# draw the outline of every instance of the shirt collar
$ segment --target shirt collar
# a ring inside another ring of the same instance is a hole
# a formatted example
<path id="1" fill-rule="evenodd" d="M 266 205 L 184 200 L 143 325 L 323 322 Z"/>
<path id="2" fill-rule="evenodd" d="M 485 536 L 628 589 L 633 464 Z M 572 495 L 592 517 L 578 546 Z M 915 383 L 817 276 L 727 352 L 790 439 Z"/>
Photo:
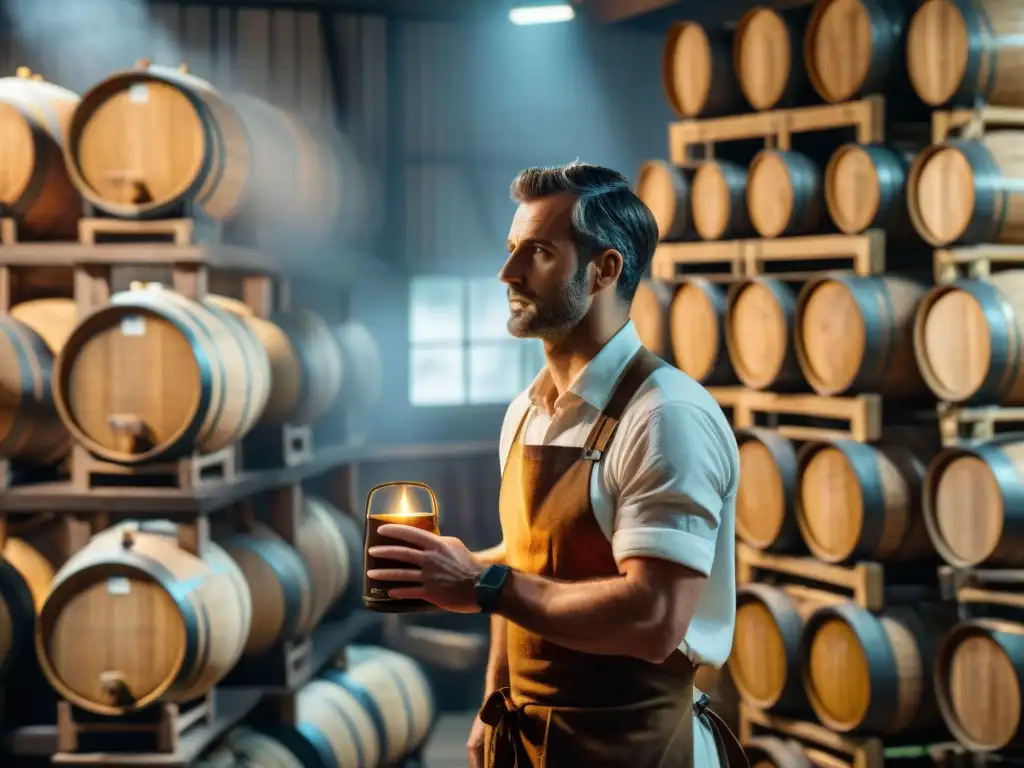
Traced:
<path id="1" fill-rule="evenodd" d="M 603 410 L 609 402 L 614 388 L 628 364 L 642 345 L 632 321 L 628 321 L 601 349 L 578 374 L 560 399 L 547 366 L 542 369 L 528 389 L 528 395 L 532 404 L 542 406 L 550 414 L 567 399 L 582 400 L 598 410 Z"/>

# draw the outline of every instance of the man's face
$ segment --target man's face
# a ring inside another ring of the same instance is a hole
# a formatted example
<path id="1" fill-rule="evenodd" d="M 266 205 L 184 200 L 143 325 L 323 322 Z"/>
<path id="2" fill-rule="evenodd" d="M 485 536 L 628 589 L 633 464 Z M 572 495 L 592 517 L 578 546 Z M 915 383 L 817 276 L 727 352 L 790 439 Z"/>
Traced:
<path id="1" fill-rule="evenodd" d="M 508 237 L 509 258 L 498 276 L 507 286 L 511 314 L 507 325 L 510 335 L 521 338 L 538 338 L 551 341 L 559 339 L 583 320 L 590 308 L 588 264 L 579 262 L 576 248 L 571 239 L 571 212 L 576 196 L 566 194 L 552 196 L 521 204 L 514 217 Z"/>

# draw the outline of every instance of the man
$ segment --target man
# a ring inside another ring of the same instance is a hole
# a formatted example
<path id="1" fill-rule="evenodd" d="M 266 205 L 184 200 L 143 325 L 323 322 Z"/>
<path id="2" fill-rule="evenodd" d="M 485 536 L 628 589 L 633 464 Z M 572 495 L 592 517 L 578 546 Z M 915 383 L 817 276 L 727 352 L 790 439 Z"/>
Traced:
<path id="1" fill-rule="evenodd" d="M 741 749 L 717 718 L 709 717 L 692 685 L 696 664 L 722 665 L 731 650 L 735 615 L 734 510 L 738 479 L 738 452 L 732 431 L 716 402 L 699 384 L 644 349 L 628 316 L 631 300 L 658 242 L 654 218 L 618 172 L 575 162 L 562 168 L 525 170 L 513 183 L 512 196 L 519 204 L 508 238 L 509 257 L 499 276 L 508 286 L 511 335 L 543 339 L 548 365 L 508 409 L 500 439 L 502 545 L 473 554 L 460 541 L 401 526 L 382 526 L 379 533 L 400 541 L 371 550 L 373 555 L 406 562 L 410 567 L 373 571 L 372 578 L 423 583 L 390 591 L 393 596 L 423 598 L 448 611 L 492 613 L 492 641 L 485 702 L 467 744 L 472 768 L 708 768 L 747 765 Z"/>

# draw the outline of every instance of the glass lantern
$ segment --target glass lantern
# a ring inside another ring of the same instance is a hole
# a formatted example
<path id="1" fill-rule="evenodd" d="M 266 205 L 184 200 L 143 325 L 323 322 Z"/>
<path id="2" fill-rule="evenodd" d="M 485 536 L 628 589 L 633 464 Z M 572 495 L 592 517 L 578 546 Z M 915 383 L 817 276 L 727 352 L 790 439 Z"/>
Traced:
<path id="1" fill-rule="evenodd" d="M 410 582 L 381 581 L 370 579 L 365 574 L 372 569 L 398 568 L 403 569 L 416 567 L 409 564 L 370 556 L 368 550 L 372 547 L 384 545 L 413 546 L 405 542 L 382 536 L 378 533 L 380 526 L 388 524 L 408 525 L 439 535 L 438 508 L 436 496 L 426 484 L 409 481 L 394 481 L 375 486 L 367 496 L 364 555 L 364 605 L 370 610 L 388 613 L 401 613 L 438 610 L 434 605 L 424 600 L 391 598 L 388 593 L 392 589 L 418 585 Z"/>

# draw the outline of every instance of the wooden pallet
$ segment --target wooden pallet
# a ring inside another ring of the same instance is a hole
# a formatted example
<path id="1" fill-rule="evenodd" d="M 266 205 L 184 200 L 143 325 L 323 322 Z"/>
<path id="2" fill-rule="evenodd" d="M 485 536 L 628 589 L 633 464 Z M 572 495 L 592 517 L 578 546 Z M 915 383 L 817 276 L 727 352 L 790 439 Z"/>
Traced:
<path id="1" fill-rule="evenodd" d="M 961 406 L 941 402 L 937 407 L 940 435 L 944 446 L 951 446 L 981 440 L 990 440 L 998 435 L 1019 432 L 1024 433 L 1024 407 L 982 406 Z"/>
<path id="2" fill-rule="evenodd" d="M 992 129 L 1009 128 L 1019 129 L 1024 126 L 1024 108 L 982 106 L 974 109 L 960 109 L 934 112 L 932 119 L 932 144 L 938 144 L 953 138 L 966 139 L 979 139 Z"/>
<path id="3" fill-rule="evenodd" d="M 1024 756 L 1019 753 L 1012 755 L 1007 755 L 984 753 L 974 753 L 969 751 L 960 744 L 950 744 L 932 745 L 929 751 L 936 768 L 1019 768 L 1024 765 Z"/>
<path id="4" fill-rule="evenodd" d="M 812 764 L 837 768 L 884 768 L 884 752 L 881 740 L 876 738 L 853 738 L 841 736 L 817 724 L 792 720 L 768 714 L 741 703 L 740 708 L 740 741 L 745 743 L 756 737 L 769 736 L 797 742 Z"/>
<path id="5" fill-rule="evenodd" d="M 967 619 L 977 615 L 977 608 L 985 606 L 999 606 L 1015 610 L 1024 610 L 1024 570 L 1011 569 L 959 568 L 947 565 L 939 567 L 938 576 L 939 584 L 942 595 L 945 599 L 957 602 L 961 609 L 961 619 Z"/>
<path id="6" fill-rule="evenodd" d="M 833 271 L 850 271 L 862 276 L 882 274 L 886 271 L 886 234 L 878 229 L 855 235 L 831 234 L 768 239 L 758 239 L 685 243 L 665 243 L 658 246 L 652 261 L 652 278 L 674 283 L 687 276 L 697 275 L 713 281 L 727 282 L 746 275 L 766 275 L 785 277 L 804 277 L 810 272 Z"/>
<path id="7" fill-rule="evenodd" d="M 703 157 L 714 157 L 716 144 L 763 138 L 766 148 L 791 149 L 793 134 L 818 132 L 846 128 L 855 129 L 858 144 L 881 143 L 885 137 L 885 113 L 884 98 L 876 96 L 870 96 L 860 100 L 844 103 L 786 109 L 708 119 L 697 119 L 672 123 L 669 128 L 669 140 L 670 156 L 673 163 L 679 165 L 696 159 L 694 149 L 703 148 Z"/>
<path id="8" fill-rule="evenodd" d="M 94 457 L 83 446 L 75 445 L 72 449 L 70 460 L 72 488 L 77 492 L 85 494 L 103 487 L 136 487 L 165 488 L 170 492 L 193 494 L 203 490 L 236 482 L 241 473 L 241 451 L 235 446 L 230 446 L 220 451 L 208 454 L 195 454 L 187 458 L 176 461 L 130 466 L 119 465 Z"/>
<path id="9" fill-rule="evenodd" d="M 848 439 L 863 442 L 878 440 L 882 435 L 883 413 L 882 397 L 875 395 L 841 396 L 833 397 L 800 394 L 789 395 L 749 391 L 742 396 L 743 404 L 735 412 L 738 427 L 766 427 L 774 429 L 781 435 L 797 440 Z"/>
<path id="10" fill-rule="evenodd" d="M 750 391 L 740 387 L 708 387 L 708 391 L 720 406 L 732 426 L 737 428 L 750 424 L 750 416 L 745 407 L 746 397 Z"/>
<path id="11" fill-rule="evenodd" d="M 933 258 L 934 282 L 941 284 L 949 284 L 961 279 L 986 279 L 993 274 L 1004 270 L 1024 268 L 1024 245 L 977 245 L 935 250 Z"/>

